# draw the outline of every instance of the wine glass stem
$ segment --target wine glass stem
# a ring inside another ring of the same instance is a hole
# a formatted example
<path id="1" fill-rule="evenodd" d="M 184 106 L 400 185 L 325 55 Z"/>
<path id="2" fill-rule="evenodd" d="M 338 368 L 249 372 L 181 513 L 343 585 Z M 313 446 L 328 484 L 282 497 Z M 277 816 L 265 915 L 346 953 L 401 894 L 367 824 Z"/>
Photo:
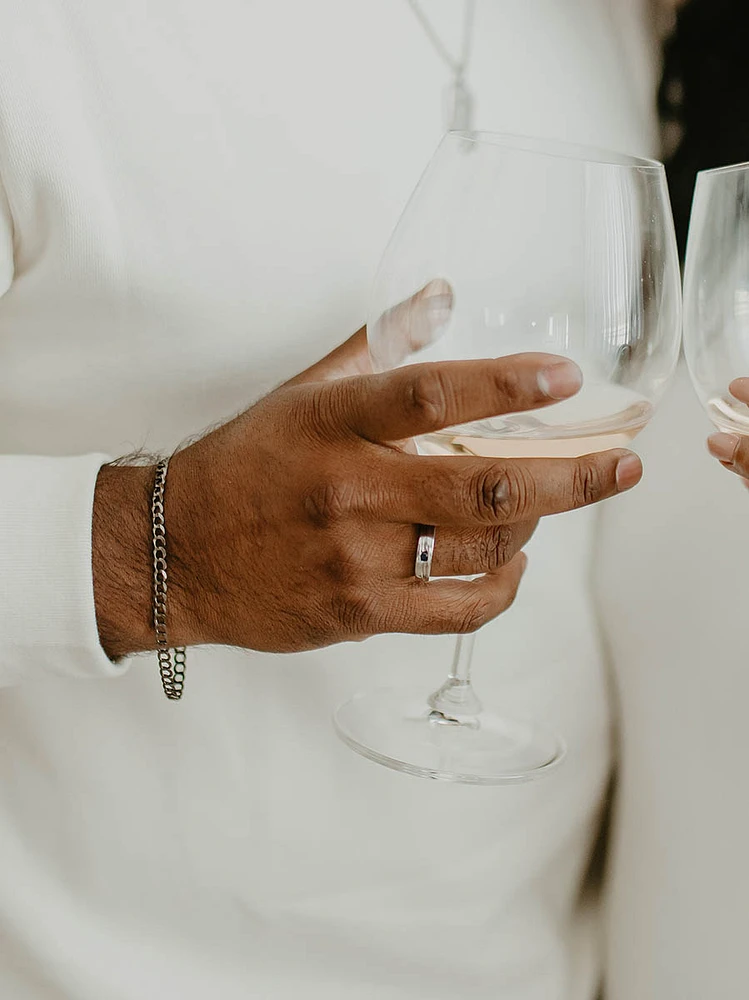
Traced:
<path id="1" fill-rule="evenodd" d="M 471 684 L 471 667 L 476 635 L 475 632 L 467 635 L 461 635 L 457 637 L 452 668 L 448 679 L 460 682 L 467 685 Z"/>
<path id="2" fill-rule="evenodd" d="M 471 685 L 471 666 L 476 634 L 462 635 L 457 638 L 452 667 L 448 676 L 442 687 L 432 694 L 428 701 L 430 707 L 433 711 L 451 719 L 460 720 L 472 720 L 482 711 L 482 706 Z"/>

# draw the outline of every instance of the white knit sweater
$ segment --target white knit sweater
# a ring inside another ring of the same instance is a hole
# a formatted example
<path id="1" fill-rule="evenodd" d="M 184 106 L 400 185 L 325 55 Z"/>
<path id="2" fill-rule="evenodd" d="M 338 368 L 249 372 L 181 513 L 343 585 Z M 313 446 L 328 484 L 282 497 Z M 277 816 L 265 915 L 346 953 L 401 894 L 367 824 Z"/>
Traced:
<path id="1" fill-rule="evenodd" d="M 441 786 L 390 773 L 352 755 L 330 733 L 330 709 L 357 688 L 408 678 L 430 688 L 450 664 L 450 640 L 391 637 L 287 659 L 211 648 L 192 652 L 184 702 L 166 703 L 151 656 L 114 666 L 98 646 L 92 597 L 90 527 L 93 484 L 102 460 L 142 447 L 159 451 L 247 404 L 361 326 L 374 267 L 400 209 L 439 136 L 443 68 L 404 0 L 22 0 L 0 0 L 0 453 L 0 783 L 0 997 L 16 1000 L 441 1000 L 592 1000 L 598 970 L 591 909 L 581 901 L 581 883 L 609 769 L 608 699 L 586 584 L 591 520 L 587 513 L 552 520 L 538 532 L 518 605 L 478 639 L 476 674 L 482 695 L 565 734 L 571 749 L 566 765 L 542 784 L 494 790 Z M 636 6 L 597 0 L 479 0 L 472 68 L 480 126 L 650 152 L 650 90 L 643 27 Z M 454 0 L 423 0 L 449 46 L 458 48 L 461 6 Z"/>

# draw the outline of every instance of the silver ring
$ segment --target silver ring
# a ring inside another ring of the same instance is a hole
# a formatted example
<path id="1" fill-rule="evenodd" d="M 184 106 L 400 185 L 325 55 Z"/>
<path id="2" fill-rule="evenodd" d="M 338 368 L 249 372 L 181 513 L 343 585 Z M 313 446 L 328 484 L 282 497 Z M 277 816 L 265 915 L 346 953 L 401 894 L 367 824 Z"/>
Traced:
<path id="1" fill-rule="evenodd" d="M 421 525 L 419 528 L 419 535 L 416 553 L 415 566 L 414 573 L 417 578 L 428 582 L 430 578 L 435 542 L 435 526 Z"/>

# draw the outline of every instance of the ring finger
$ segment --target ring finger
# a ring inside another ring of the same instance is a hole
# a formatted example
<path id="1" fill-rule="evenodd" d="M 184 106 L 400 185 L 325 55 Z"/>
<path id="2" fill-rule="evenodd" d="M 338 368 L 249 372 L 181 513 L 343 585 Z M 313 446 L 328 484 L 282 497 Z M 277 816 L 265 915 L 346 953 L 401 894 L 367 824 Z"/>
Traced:
<path id="1" fill-rule="evenodd" d="M 529 521 L 480 529 L 451 529 L 443 526 L 436 529 L 434 551 L 430 573 L 432 577 L 468 576 L 494 572 L 504 566 L 527 544 L 535 529 L 537 522 Z M 378 561 L 389 578 L 407 579 L 415 575 L 415 560 L 420 526 L 393 526 L 387 533 L 380 552 Z"/>

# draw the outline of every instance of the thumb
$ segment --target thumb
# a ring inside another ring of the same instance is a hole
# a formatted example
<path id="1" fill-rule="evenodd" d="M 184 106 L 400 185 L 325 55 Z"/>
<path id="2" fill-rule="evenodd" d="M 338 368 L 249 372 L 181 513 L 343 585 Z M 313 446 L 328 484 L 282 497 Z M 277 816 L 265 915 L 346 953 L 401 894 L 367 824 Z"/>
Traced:
<path id="1" fill-rule="evenodd" d="M 355 375 L 372 374 L 372 369 L 367 346 L 366 327 L 363 327 L 352 336 L 319 361 L 287 382 L 286 387 L 310 382 L 329 381 Z"/>
<path id="2" fill-rule="evenodd" d="M 398 366 L 410 355 L 434 343 L 444 332 L 451 317 L 454 299 L 452 287 L 445 279 L 439 278 L 431 281 L 412 296 L 383 313 L 370 332 L 370 347 L 378 370 L 387 370 Z"/>
<path id="3" fill-rule="evenodd" d="M 385 312 L 375 324 L 372 339 L 376 346 L 375 354 L 379 368 L 384 370 L 398 366 L 409 355 L 433 343 L 444 330 L 450 318 L 453 302 L 452 287 L 443 279 L 434 279 L 408 299 Z M 322 359 L 286 383 L 287 386 L 319 381 L 328 381 L 355 375 L 371 374 L 373 370 L 367 343 L 367 328 L 363 327 Z"/>

